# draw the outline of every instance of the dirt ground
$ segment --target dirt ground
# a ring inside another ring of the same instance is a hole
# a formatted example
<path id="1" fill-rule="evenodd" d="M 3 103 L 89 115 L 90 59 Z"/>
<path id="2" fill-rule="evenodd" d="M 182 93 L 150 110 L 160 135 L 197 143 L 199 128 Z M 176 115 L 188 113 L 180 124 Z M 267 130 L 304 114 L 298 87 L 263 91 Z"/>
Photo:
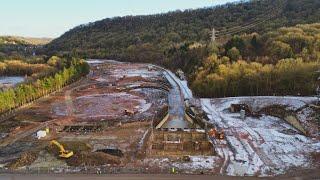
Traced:
<path id="1" fill-rule="evenodd" d="M 153 122 L 158 122 L 162 121 L 162 116 L 157 116 L 161 110 L 169 109 L 169 90 L 170 86 L 164 77 L 162 69 L 152 68 L 146 64 L 117 63 L 105 61 L 97 61 L 94 63 L 90 63 L 91 71 L 88 76 L 56 93 L 40 100 L 16 113 L 13 117 L 0 123 L 0 172 L 10 167 L 16 170 L 37 170 L 44 168 L 46 173 L 53 169 L 60 173 L 67 169 L 72 173 L 81 172 L 80 168 L 92 167 L 99 169 L 122 168 L 124 173 L 138 172 L 169 173 L 174 169 L 174 173 L 222 175 L 231 175 L 229 176 L 199 176 L 203 179 L 210 178 L 225 179 L 239 179 L 231 176 L 254 176 L 248 179 L 256 179 L 256 176 L 276 176 L 281 179 L 289 179 L 293 177 L 310 179 L 319 176 L 319 139 L 317 135 L 319 129 L 314 127 L 314 113 L 310 115 L 311 109 L 299 101 L 293 104 L 295 109 L 287 109 L 296 113 L 302 124 L 314 137 L 306 137 L 279 117 L 274 117 L 269 114 L 256 117 L 249 117 L 245 120 L 241 120 L 238 113 L 231 113 L 227 110 L 231 103 L 251 103 L 249 107 L 257 107 L 262 108 L 263 103 L 274 104 L 275 100 L 267 98 L 262 101 L 257 98 L 249 102 L 250 98 L 230 99 L 207 99 L 201 100 L 201 105 L 210 123 L 224 130 L 226 136 L 224 140 L 211 139 L 217 154 L 213 156 L 189 156 L 190 160 L 186 160 L 182 157 L 147 157 L 146 152 L 146 143 L 152 131 Z M 50 140 L 56 140 L 62 144 L 65 149 L 74 153 L 70 159 L 59 158 L 59 148 L 50 144 Z M 167 176 L 158 175 L 146 176 L 121 176 L 125 179 L 142 179 L 167 178 Z M 176 95 L 185 94 L 191 97 L 187 84 L 181 81 L 176 89 L 181 89 Z M 50 129 L 46 137 L 40 139 L 36 139 L 36 131 Z M 177 179 L 184 179 L 197 178 L 198 176 L 171 176 Z M 285 99 L 278 104 L 286 105 L 296 101 L 292 99 Z M 82 179 L 80 175 L 72 178 Z M 8 179 L 13 176 L 3 176 Z M 184 104 L 183 97 L 180 103 Z M 32 175 L 26 178 L 32 179 Z M 45 178 L 51 179 L 51 175 Z M 171 81 L 176 81 L 174 77 Z M 182 116 L 186 113 L 182 111 Z"/>
<path id="2" fill-rule="evenodd" d="M 160 71 L 149 71 L 147 65 L 143 64 L 113 64 L 106 63 L 102 64 L 91 64 L 91 72 L 87 77 L 69 86 L 49 97 L 42 99 L 17 113 L 11 118 L 1 123 L 0 128 L 1 135 L 0 144 L 2 148 L 0 150 L 0 164 L 17 168 L 21 168 L 27 165 L 31 167 L 62 167 L 66 165 L 75 166 L 87 164 L 90 165 L 97 165 L 134 166 L 135 162 L 145 156 L 145 148 L 144 143 L 146 136 L 150 130 L 152 120 L 156 120 L 154 114 L 159 106 L 165 106 L 167 103 L 167 91 L 160 88 L 159 81 L 165 82 Z M 66 149 L 75 153 L 75 155 L 67 161 L 58 157 L 58 149 L 50 150 L 50 140 L 54 139 L 59 141 Z M 66 126 L 82 126 L 86 127 L 91 126 L 97 126 L 99 130 L 91 131 L 64 131 Z M 46 137 L 39 140 L 35 138 L 35 132 L 49 127 L 50 131 Z M 110 151 L 110 149 L 119 151 L 124 156 L 118 157 L 100 151 Z M 38 153 L 38 156 L 27 156 L 32 153 Z M 82 148 L 84 143 L 89 148 Z M 46 162 L 49 158 L 52 164 Z"/>

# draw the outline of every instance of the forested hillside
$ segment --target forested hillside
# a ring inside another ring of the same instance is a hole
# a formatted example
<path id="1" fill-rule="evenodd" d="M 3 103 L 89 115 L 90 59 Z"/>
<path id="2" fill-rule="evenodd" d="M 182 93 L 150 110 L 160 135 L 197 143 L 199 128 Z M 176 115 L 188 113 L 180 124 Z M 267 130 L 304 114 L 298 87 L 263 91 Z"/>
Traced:
<path id="1" fill-rule="evenodd" d="M 21 59 L 32 56 L 39 47 L 45 43 L 49 42 L 49 39 L 44 38 L 29 38 L 14 36 L 0 36 L 0 61 L 1 61 L 5 59 Z"/>
<path id="2" fill-rule="evenodd" d="M 213 28 L 219 31 L 217 35 L 221 40 L 227 36 L 249 32 L 254 32 L 263 33 L 281 27 L 294 25 L 296 24 L 317 22 L 320 18 L 320 1 L 316 0 L 256 0 L 251 1 L 194 10 L 178 11 L 154 15 L 117 17 L 103 20 L 76 27 L 53 41 L 47 46 L 47 50 L 52 53 L 72 53 L 83 57 L 102 58 L 115 58 L 121 60 L 160 63 L 167 60 L 167 54 L 172 47 L 179 46 L 183 43 L 195 42 L 206 43 L 210 40 L 210 34 Z"/>
<path id="3" fill-rule="evenodd" d="M 190 79 L 193 89 L 199 96 L 208 97 L 218 97 L 246 95 L 314 95 L 315 93 L 317 79 L 320 74 L 316 72 L 320 69 L 320 23 L 314 24 L 298 25 L 293 27 L 283 28 L 260 35 L 256 33 L 235 36 L 224 45 L 217 48 L 220 50 L 211 51 L 208 56 L 204 58 L 201 64 L 192 74 Z"/>
<path id="4" fill-rule="evenodd" d="M 149 62 L 162 65 L 173 70 L 180 68 L 186 73 L 188 80 L 197 96 L 206 97 L 216 97 L 250 95 L 313 95 L 315 91 L 317 75 L 315 71 L 320 68 L 320 27 L 319 23 L 320 15 L 320 1 L 316 0 L 254 0 L 250 1 L 194 10 L 179 11 L 156 15 L 117 17 L 79 26 L 67 32 L 59 38 L 54 40 L 44 48 L 46 53 L 86 57 L 95 58 L 111 58 L 124 61 L 141 62 Z M 216 40 L 212 42 L 211 37 L 212 27 L 216 30 Z"/>
<path id="5" fill-rule="evenodd" d="M 43 45 L 48 43 L 53 39 L 49 38 L 35 38 L 31 37 L 13 36 L 0 36 L 0 44 L 11 44 L 30 45 Z"/>

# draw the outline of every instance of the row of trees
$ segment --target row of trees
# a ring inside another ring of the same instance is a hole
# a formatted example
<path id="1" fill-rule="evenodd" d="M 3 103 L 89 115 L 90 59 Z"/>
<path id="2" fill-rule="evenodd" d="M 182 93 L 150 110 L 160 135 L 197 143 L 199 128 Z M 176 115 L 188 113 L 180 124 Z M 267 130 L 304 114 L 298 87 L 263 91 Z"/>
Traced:
<path id="1" fill-rule="evenodd" d="M 44 72 L 48 72 L 50 74 L 49 72 L 53 72 L 56 69 L 52 66 L 45 64 L 32 64 L 24 62 L 20 60 L 5 60 L 4 62 L 0 62 L 0 75 L 4 76 L 17 75 L 25 76 L 26 75 L 31 76 L 31 75 L 40 73 Z"/>
<path id="2" fill-rule="evenodd" d="M 214 55 L 212 55 L 205 61 L 203 66 L 195 73 L 196 75 L 194 80 L 192 83 L 192 87 L 196 94 L 202 97 L 216 97 L 239 96 L 268 95 L 306 95 L 315 94 L 317 75 L 316 71 L 320 68 L 320 62 L 304 62 L 301 58 L 295 59 L 284 59 L 279 61 L 276 65 L 268 64 L 264 65 L 257 62 L 253 62 L 249 63 L 245 61 L 230 62 L 230 59 L 226 57 L 220 58 Z"/>
<path id="3" fill-rule="evenodd" d="M 0 60 L 0 76 L 23 76 L 27 77 L 26 81 L 30 82 L 31 81 L 35 81 L 35 80 L 54 75 L 57 72 L 62 70 L 66 67 L 68 67 L 71 65 L 72 57 L 68 56 L 63 57 L 53 56 L 49 58 L 50 57 L 44 56 L 32 56 L 34 57 L 30 57 L 19 59 L 20 60 L 12 59 L 8 58 L 4 60 Z"/>
<path id="4" fill-rule="evenodd" d="M 45 95 L 47 95 L 52 92 L 60 89 L 66 85 L 78 79 L 89 72 L 89 67 L 87 63 L 83 60 L 73 59 L 70 67 L 64 69 L 54 74 L 56 75 L 43 78 L 31 83 L 22 84 L 14 88 L 9 89 L 5 91 L 0 92 L 0 113 L 6 112 L 10 110 L 25 104 Z"/>

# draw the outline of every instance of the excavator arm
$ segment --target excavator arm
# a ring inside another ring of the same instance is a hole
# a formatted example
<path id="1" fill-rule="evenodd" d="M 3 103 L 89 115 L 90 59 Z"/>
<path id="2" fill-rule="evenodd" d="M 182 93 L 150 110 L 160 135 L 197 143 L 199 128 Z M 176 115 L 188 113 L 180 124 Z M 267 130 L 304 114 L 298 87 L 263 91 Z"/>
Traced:
<path id="1" fill-rule="evenodd" d="M 73 154 L 73 151 L 69 151 L 64 149 L 63 145 L 61 145 L 58 141 L 54 140 L 53 140 L 49 143 L 52 145 L 54 145 L 58 147 L 59 149 L 60 154 L 59 156 L 64 158 L 68 158 L 72 156 L 73 156 L 74 152 Z"/>

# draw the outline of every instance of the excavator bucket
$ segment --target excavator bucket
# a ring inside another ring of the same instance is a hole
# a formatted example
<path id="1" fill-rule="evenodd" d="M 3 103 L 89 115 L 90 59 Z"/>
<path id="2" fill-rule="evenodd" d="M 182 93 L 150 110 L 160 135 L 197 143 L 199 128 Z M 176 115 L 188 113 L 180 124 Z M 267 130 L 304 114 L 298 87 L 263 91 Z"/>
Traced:
<path id="1" fill-rule="evenodd" d="M 69 158 L 74 155 L 73 151 L 67 151 L 62 153 L 58 156 L 64 158 Z"/>
<path id="2" fill-rule="evenodd" d="M 53 140 L 49 143 L 56 146 L 61 150 L 59 150 L 60 154 L 59 157 L 65 158 L 69 158 L 74 155 L 73 151 L 69 151 L 64 149 L 63 145 L 61 145 L 58 141 L 54 140 Z"/>

